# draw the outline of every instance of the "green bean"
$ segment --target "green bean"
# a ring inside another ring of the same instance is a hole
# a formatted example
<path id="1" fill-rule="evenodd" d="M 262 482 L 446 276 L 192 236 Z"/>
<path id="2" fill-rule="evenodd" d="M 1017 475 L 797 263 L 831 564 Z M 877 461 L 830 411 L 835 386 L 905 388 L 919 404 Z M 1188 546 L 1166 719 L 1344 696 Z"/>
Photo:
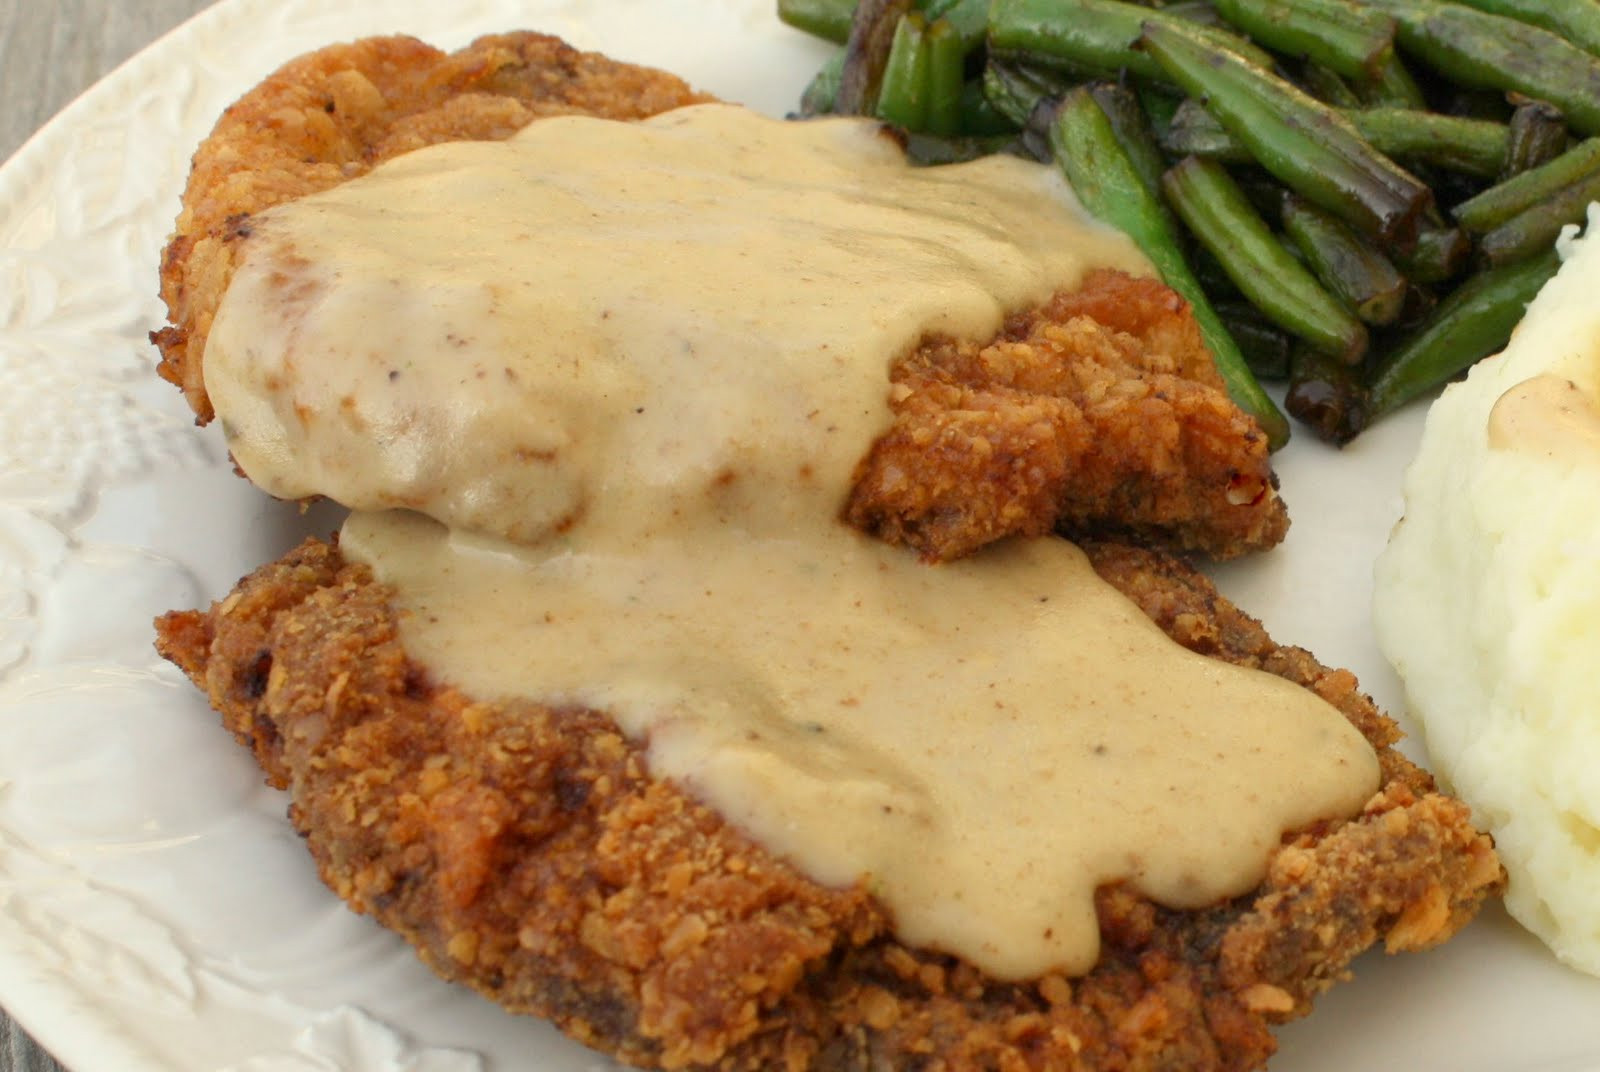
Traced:
<path id="1" fill-rule="evenodd" d="M 1204 246 L 1192 243 L 1187 246 L 1187 261 L 1196 277 L 1205 289 L 1206 293 L 1218 301 L 1235 301 L 1246 306 L 1250 305 L 1217 260 Z"/>
<path id="2" fill-rule="evenodd" d="M 1529 97 L 1547 101 L 1561 108 L 1574 128 L 1585 134 L 1600 133 L 1600 59 L 1553 33 L 1533 25 L 1439 0 L 1362 0 L 1368 6 L 1395 16 L 1400 45 L 1446 76 L 1469 85 L 1519 92 Z"/>
<path id="3" fill-rule="evenodd" d="M 842 45 L 848 40 L 854 11 L 856 7 L 856 0 L 778 0 L 777 11 L 779 19 L 788 25 L 807 33 Z"/>
<path id="4" fill-rule="evenodd" d="M 1181 227 L 1164 200 L 1162 192 L 1162 176 L 1167 166 L 1137 94 L 1126 86 L 1111 82 L 1100 82 L 1089 85 L 1089 92 L 1106 116 L 1115 138 L 1173 234 L 1182 235 Z"/>
<path id="5" fill-rule="evenodd" d="M 1089 87 L 1090 93 L 1110 122 L 1114 135 L 1151 196 L 1160 199 L 1161 177 L 1166 165 L 1137 95 L 1126 86 L 1110 82 L 1097 82 Z"/>
<path id="6" fill-rule="evenodd" d="M 1289 335 L 1266 319 L 1248 302 L 1239 301 L 1215 302 L 1216 313 L 1237 345 L 1251 371 L 1261 380 L 1285 380 L 1290 374 L 1291 341 Z"/>
<path id="7" fill-rule="evenodd" d="M 1600 54 L 1600 4 L 1593 0 L 1457 0 L 1482 11 L 1527 22 L 1558 34 L 1591 53 Z"/>
<path id="8" fill-rule="evenodd" d="M 911 0 L 859 0 L 854 12 L 834 108 L 839 115 L 874 115 L 885 68 L 901 17 L 911 10 Z"/>
<path id="9" fill-rule="evenodd" d="M 1438 292 L 1435 288 L 1417 283 L 1408 279 L 1408 284 L 1404 305 L 1400 316 L 1393 327 L 1400 332 L 1409 333 L 1418 329 L 1431 317 L 1439 302 Z"/>
<path id="10" fill-rule="evenodd" d="M 1549 162 L 1567 149 L 1568 133 L 1564 115 L 1552 105 L 1542 101 L 1526 101 L 1516 107 L 1508 124 L 1509 132 L 1506 157 L 1501 177 L 1506 178 Z"/>
<path id="11" fill-rule="evenodd" d="M 1232 164 L 1246 164 L 1254 161 L 1250 151 L 1242 142 L 1227 131 L 1199 100 L 1191 97 L 1180 103 L 1158 140 L 1158 144 L 1171 157 L 1194 155 Z"/>
<path id="12" fill-rule="evenodd" d="M 1389 351 L 1372 373 L 1366 406 L 1359 425 L 1363 426 L 1454 377 L 1476 361 L 1503 348 L 1530 301 L 1560 267 L 1554 249 L 1529 260 L 1481 272 L 1463 283 L 1441 302 L 1422 325 Z"/>
<path id="13" fill-rule="evenodd" d="M 1183 98 L 1163 85 L 1136 82 L 1133 87 L 1151 127 L 1159 142 L 1160 135 L 1170 124 Z"/>
<path id="14" fill-rule="evenodd" d="M 1391 323 L 1400 315 L 1406 292 L 1406 281 L 1388 259 L 1334 217 L 1292 195 L 1284 200 L 1282 215 L 1284 230 L 1320 282 L 1367 324 L 1381 326 Z"/>
<path id="15" fill-rule="evenodd" d="M 930 24 L 942 18 L 947 20 L 959 38 L 963 54 L 972 51 L 984 42 L 988 27 L 988 0 L 927 0 L 922 5 L 922 9 Z"/>
<path id="16" fill-rule="evenodd" d="M 1386 155 L 1411 162 L 1431 164 L 1483 178 L 1494 178 L 1505 168 L 1508 156 L 1508 128 L 1503 124 L 1408 109 L 1372 108 L 1345 113 L 1365 140 Z"/>
<path id="17" fill-rule="evenodd" d="M 1356 369 L 1333 360 L 1308 348 L 1303 347 L 1294 351 L 1290 358 L 1289 384 L 1285 396 L 1285 405 L 1290 414 L 1308 426 L 1322 439 L 1340 445 L 1346 443 L 1358 433 L 1365 409 L 1366 392 Z"/>
<path id="18" fill-rule="evenodd" d="M 1268 174 L 1256 168 L 1235 168 L 1227 172 L 1254 209 L 1265 221 L 1275 221 L 1280 219 L 1285 199 L 1293 195 Z"/>
<path id="19" fill-rule="evenodd" d="M 1508 151 L 1508 129 L 1502 124 L 1406 109 L 1372 108 L 1339 111 L 1365 140 L 1384 155 L 1417 163 L 1432 164 L 1482 178 L 1494 177 L 1504 169 Z M 1231 135 L 1203 105 L 1191 98 L 1180 105 L 1159 144 L 1170 155 L 1198 155 L 1231 163 L 1245 163 L 1253 158 L 1242 142 Z"/>
<path id="20" fill-rule="evenodd" d="M 1493 178 L 1504 169 L 1508 153 L 1508 129 L 1503 124 L 1406 109 L 1373 108 L 1338 110 L 1373 148 L 1387 156 L 1418 164 L 1431 164 L 1481 178 Z M 1254 159 L 1242 141 L 1232 136 L 1204 106 L 1191 97 L 1179 106 L 1158 143 L 1170 156 L 1198 155 L 1230 163 L 1245 163 Z"/>
<path id="21" fill-rule="evenodd" d="M 1221 28 L 1224 24 L 1216 5 L 1210 0 L 1174 0 L 1169 2 L 1146 6 L 1158 6 L 1163 14 L 1215 28 Z M 1133 0 L 1140 3 L 1144 0 Z"/>
<path id="22" fill-rule="evenodd" d="M 1362 102 L 1350 85 L 1337 73 L 1315 62 L 1307 62 L 1301 67 L 1300 84 L 1308 93 L 1322 102 L 1338 109 L 1350 109 L 1360 107 Z"/>
<path id="23" fill-rule="evenodd" d="M 1472 234 L 1484 234 L 1505 223 L 1529 208 L 1558 195 L 1560 191 L 1583 179 L 1600 172 L 1600 137 L 1583 142 L 1542 166 L 1531 169 L 1495 185 L 1455 207 L 1452 214 L 1459 224 Z"/>
<path id="24" fill-rule="evenodd" d="M 1478 244 L 1479 253 L 1488 265 L 1497 266 L 1522 260 L 1551 247 L 1564 226 L 1583 223 L 1589 203 L 1600 199 L 1600 172 L 1580 180 L 1549 198 L 1529 207 L 1516 216 L 1483 235 Z"/>
<path id="25" fill-rule="evenodd" d="M 842 71 L 846 53 L 842 48 L 825 62 L 802 93 L 799 112 L 802 117 L 812 117 L 833 113 L 838 96 Z"/>
<path id="26" fill-rule="evenodd" d="M 1011 63 L 992 55 L 981 76 L 984 95 L 994 109 L 1017 127 L 1024 128 L 1042 101 L 1060 98 L 1070 87 L 1057 72 Z"/>
<path id="27" fill-rule="evenodd" d="M 908 131 L 905 135 L 905 154 L 912 163 L 923 166 L 948 164 L 968 161 L 1008 150 L 1015 142 L 1015 134 L 976 136 L 969 135 L 947 136 Z"/>
<path id="28" fill-rule="evenodd" d="M 1058 106 L 1050 131 L 1055 157 L 1090 214 L 1128 234 L 1156 267 L 1167 285 L 1188 301 L 1231 397 L 1245 411 L 1257 420 L 1274 449 L 1283 445 L 1290 435 L 1287 420 L 1259 385 L 1190 270 L 1163 213 L 1118 142 L 1110 122 L 1087 89 L 1080 88 L 1068 93 Z"/>
<path id="29" fill-rule="evenodd" d="M 1426 110 L 1428 106 L 1425 96 L 1398 54 L 1391 50 L 1380 62 L 1377 80 L 1358 84 L 1357 90 L 1366 105 L 1373 107 L 1393 107 L 1417 110 Z"/>
<path id="30" fill-rule="evenodd" d="M 952 136 L 961 132 L 961 95 L 965 81 L 965 53 L 960 36 L 952 24 L 943 16 L 931 21 L 926 31 L 927 67 L 926 81 L 927 97 L 922 126 L 923 131 L 937 135 Z"/>
<path id="31" fill-rule="evenodd" d="M 907 130 L 922 130 L 927 113 L 929 89 L 929 53 L 926 24 L 922 15 L 914 12 L 900 17 L 885 66 L 875 110 L 877 117 Z"/>
<path id="32" fill-rule="evenodd" d="M 1415 244 L 1410 248 L 1396 251 L 1394 258 L 1396 264 L 1407 279 L 1419 284 L 1434 284 L 1444 282 L 1457 276 L 1467 264 L 1472 248 L 1471 240 L 1462 229 L 1426 224 L 1419 232 Z"/>
<path id="33" fill-rule="evenodd" d="M 1392 50 L 1395 24 L 1390 17 L 1336 0 L 1215 0 L 1216 8 L 1225 19 L 1252 38 L 1283 54 L 1309 59 L 1347 77 L 1376 78 L 1384 56 Z"/>
<path id="34" fill-rule="evenodd" d="M 986 95 L 984 78 L 968 80 L 963 87 L 959 102 L 960 128 L 967 136 L 979 138 L 1014 133 L 1019 126 L 996 108 Z"/>
<path id="35" fill-rule="evenodd" d="M 1163 189 L 1169 205 L 1203 246 L 1214 255 L 1238 288 L 1268 319 L 1321 351 L 1348 363 L 1358 362 L 1365 353 L 1368 334 L 1359 321 L 1320 285 L 1315 277 L 1286 249 L 1221 165 L 1198 157 L 1186 157 L 1163 175 Z"/>
<path id="36" fill-rule="evenodd" d="M 1062 64 L 1068 71 L 1099 77 L 1115 77 L 1125 70 L 1145 78 L 1161 78 L 1160 69 L 1150 58 L 1133 51 L 1130 47 L 1139 34 L 1139 20 L 1152 13 L 1148 10 L 1125 4 L 1103 4 L 1096 0 L 1068 0 L 1063 4 L 1052 0 L 997 0 L 991 5 L 989 40 L 991 53 L 1022 52 L 1042 62 Z"/>
<path id="37" fill-rule="evenodd" d="M 1236 35 L 1165 15 L 1161 11 L 1118 0 L 993 0 L 989 18 L 989 45 L 994 52 L 1026 52 L 1034 62 L 1062 65 L 1067 70 L 1096 77 L 1115 78 L 1125 71 L 1142 78 L 1166 80 L 1161 65 L 1131 47 L 1141 34 L 1141 25 L 1147 21 L 1182 25 L 1204 40 L 1241 52 L 1264 66 L 1271 66 L 1271 57 Z"/>
<path id="38" fill-rule="evenodd" d="M 1205 98 L 1208 109 L 1263 167 L 1300 195 L 1349 222 L 1361 232 L 1404 245 L 1414 235 L 1419 215 L 1432 201 L 1429 188 L 1372 148 L 1343 116 L 1269 72 L 1196 37 L 1178 23 L 1147 22 L 1141 44 L 1190 95 Z"/>
<path id="39" fill-rule="evenodd" d="M 1514 108 L 1504 91 L 1450 84 L 1435 79 L 1445 96 L 1436 110 L 1444 114 L 1503 123 L 1508 123 Z"/>

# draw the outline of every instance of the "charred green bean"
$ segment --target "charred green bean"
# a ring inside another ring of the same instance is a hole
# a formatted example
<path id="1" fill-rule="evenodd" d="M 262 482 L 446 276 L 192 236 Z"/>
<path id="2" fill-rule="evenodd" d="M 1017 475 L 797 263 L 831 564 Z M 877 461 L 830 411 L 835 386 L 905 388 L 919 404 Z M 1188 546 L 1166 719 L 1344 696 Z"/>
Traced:
<path id="1" fill-rule="evenodd" d="M 1335 0 L 1214 0 L 1217 11 L 1232 25 L 1273 50 L 1292 56 L 1306 58 L 1344 76 L 1376 80 L 1384 57 L 1393 49 L 1394 23 L 1390 16 Z"/>
<path id="2" fill-rule="evenodd" d="M 837 102 L 845 56 L 845 51 L 841 49 L 826 61 L 802 93 L 799 112 L 802 117 L 811 117 L 833 113 Z"/>
<path id="3" fill-rule="evenodd" d="M 905 136 L 905 151 L 908 159 L 918 165 L 939 165 L 963 162 L 1005 151 L 1015 144 L 1015 134 L 976 136 L 971 135 L 947 136 L 908 131 Z"/>
<path id="4" fill-rule="evenodd" d="M 1359 83 L 1356 88 L 1366 105 L 1370 107 L 1393 107 L 1424 111 L 1428 106 L 1426 97 L 1397 53 L 1391 50 L 1380 63 L 1376 81 Z"/>
<path id="5" fill-rule="evenodd" d="M 1500 177 L 1506 178 L 1546 163 L 1558 156 L 1567 149 L 1568 133 L 1564 115 L 1554 106 L 1542 101 L 1526 101 L 1516 107 L 1509 121 L 1506 160 Z"/>
<path id="6" fill-rule="evenodd" d="M 1286 418 L 1262 389 L 1189 268 L 1162 211 L 1117 140 L 1110 121 L 1088 90 L 1080 88 L 1066 95 L 1057 108 L 1051 128 L 1051 142 L 1057 160 L 1090 214 L 1124 231 L 1138 244 L 1169 286 L 1188 301 L 1231 397 L 1244 411 L 1255 417 L 1275 449 L 1287 442 L 1289 430 Z"/>
<path id="7" fill-rule="evenodd" d="M 1163 175 L 1163 190 L 1172 209 L 1204 247 L 1217 259 L 1242 294 L 1275 324 L 1327 354 L 1350 364 L 1359 361 L 1366 351 L 1367 333 L 1359 321 L 1319 284 L 1316 278 L 1288 251 L 1221 165 L 1198 157 L 1186 157 Z"/>
<path id="8" fill-rule="evenodd" d="M 1450 78 L 1471 85 L 1519 92 L 1529 97 L 1547 101 L 1562 109 L 1574 129 L 1587 134 L 1600 133 L 1600 59 L 1557 35 L 1535 25 L 1438 0 L 1362 0 L 1366 5 L 1395 17 L 1400 46 Z"/>
<path id="9" fill-rule="evenodd" d="M 1242 141 L 1234 137 L 1198 99 L 1188 98 L 1179 104 L 1158 140 L 1161 148 L 1171 157 L 1180 158 L 1191 155 L 1199 156 L 1231 164 L 1251 163 L 1253 159 L 1249 150 Z"/>
<path id="10" fill-rule="evenodd" d="M 1576 182 L 1547 199 L 1535 204 L 1482 236 L 1477 247 L 1485 263 L 1494 266 L 1520 261 L 1552 247 L 1562 228 L 1570 224 L 1580 224 L 1584 221 L 1588 204 L 1600 199 L 1600 172 Z"/>
<path id="11" fill-rule="evenodd" d="M 1600 137 L 1583 142 L 1551 161 L 1495 185 L 1455 207 L 1451 213 L 1462 227 L 1473 234 L 1485 234 L 1532 207 L 1553 197 L 1572 185 L 1600 172 Z"/>
<path id="12" fill-rule="evenodd" d="M 911 11 L 911 0 L 859 0 L 855 8 L 841 72 L 834 110 L 843 115 L 874 115 L 885 68 L 901 17 Z"/>
<path id="13" fill-rule="evenodd" d="M 986 95 L 984 78 L 978 78 L 967 82 L 963 87 L 959 103 L 961 129 L 966 136 L 980 138 L 1012 133 L 1017 129 L 1017 124 L 996 108 Z"/>
<path id="14" fill-rule="evenodd" d="M 849 37 L 856 0 L 778 0 L 777 11 L 780 20 L 801 31 L 841 44 L 845 43 Z"/>
<path id="15" fill-rule="evenodd" d="M 1422 325 L 1386 354 L 1373 371 L 1361 427 L 1458 375 L 1476 361 L 1503 348 L 1532 298 L 1560 267 L 1554 249 L 1529 260 L 1479 273 L 1465 282 L 1438 305 Z"/>
<path id="16" fill-rule="evenodd" d="M 1244 301 L 1215 302 L 1216 313 L 1237 345 L 1247 364 L 1258 379 L 1270 381 L 1287 379 L 1290 372 L 1291 339 L 1288 334 L 1262 316 L 1255 307 Z"/>
<path id="17" fill-rule="evenodd" d="M 897 25 L 883 74 L 874 113 L 880 118 L 908 130 L 923 130 L 928 106 L 929 84 L 929 53 L 926 22 L 921 14 L 913 12 L 902 16 Z"/>
<path id="18" fill-rule="evenodd" d="M 1507 126 L 1493 122 L 1407 109 L 1371 108 L 1344 113 L 1360 134 L 1382 153 L 1400 160 L 1433 165 L 1483 178 L 1494 178 L 1505 169 L 1508 156 L 1509 134 Z"/>
<path id="19" fill-rule="evenodd" d="M 1493 178 L 1505 170 L 1509 141 L 1508 129 L 1504 124 L 1407 109 L 1372 108 L 1338 110 L 1376 151 L 1398 160 L 1437 166 L 1481 178 Z M 1170 156 L 1199 155 L 1229 163 L 1245 163 L 1253 159 L 1246 145 L 1230 134 L 1200 102 L 1191 98 L 1180 104 L 1159 143 Z"/>
<path id="20" fill-rule="evenodd" d="M 1414 236 L 1419 216 L 1431 203 L 1431 191 L 1413 176 L 1371 147 L 1342 115 L 1264 69 L 1203 40 L 1179 24 L 1147 21 L 1141 44 L 1191 96 L 1204 98 L 1207 108 L 1235 138 L 1248 148 L 1257 162 L 1301 196 L 1349 222 L 1361 232 L 1404 244 Z"/>
<path id="21" fill-rule="evenodd" d="M 1165 15 L 1159 10 L 1117 0 L 994 0 L 989 13 L 989 45 L 998 52 L 1026 52 L 1037 62 L 1060 64 L 1069 70 L 1099 78 L 1116 77 L 1125 71 L 1146 79 L 1165 80 L 1164 69 L 1151 58 L 1131 48 L 1146 21 L 1183 25 L 1205 41 L 1232 49 L 1264 65 L 1271 65 L 1271 57 L 1232 33 Z"/>
<path id="22" fill-rule="evenodd" d="M 1524 21 L 1561 35 L 1573 43 L 1594 54 L 1600 54 L 1600 4 L 1593 0 L 1457 0 L 1481 11 Z"/>
<path id="23" fill-rule="evenodd" d="M 1510 132 L 1505 124 L 1405 109 L 1374 108 L 1339 111 L 1375 150 L 1395 159 L 1437 166 L 1481 178 L 1494 178 L 1506 168 Z M 1200 155 L 1230 163 L 1247 162 L 1253 158 L 1243 142 L 1231 135 L 1203 105 L 1191 98 L 1180 105 L 1159 144 L 1171 155 Z"/>
<path id="24" fill-rule="evenodd" d="M 1429 225 L 1420 229 L 1414 246 L 1395 252 L 1395 263 L 1409 281 L 1422 284 L 1442 283 L 1459 275 L 1466 266 L 1471 255 L 1472 243 L 1467 234 L 1459 228 Z"/>
<path id="25" fill-rule="evenodd" d="M 1285 396 L 1285 405 L 1290 414 L 1313 429 L 1320 438 L 1341 445 L 1353 438 L 1361 429 L 1366 409 L 1366 391 L 1357 370 L 1302 346 L 1291 355 L 1289 383 Z"/>
<path id="26" fill-rule="evenodd" d="M 1389 260 L 1339 220 L 1296 197 L 1288 197 L 1283 202 L 1282 219 L 1284 230 L 1320 282 L 1367 324 L 1377 326 L 1390 324 L 1399 316 L 1405 298 L 1406 281 Z"/>
<path id="27" fill-rule="evenodd" d="M 992 56 L 981 75 L 984 96 L 995 110 L 1018 128 L 1025 127 L 1041 102 L 1048 99 L 1058 99 L 1071 89 L 1072 82 L 1062 78 L 1059 72 L 1009 62 Z"/>
<path id="28" fill-rule="evenodd" d="M 1110 122 L 1114 134 L 1151 196 L 1160 199 L 1161 175 L 1167 167 L 1137 95 L 1126 86 L 1110 82 L 1096 82 L 1089 87 L 1091 94 Z"/>
<path id="29" fill-rule="evenodd" d="M 1299 83 L 1312 96 L 1326 104 L 1339 109 L 1361 108 L 1362 102 L 1351 85 L 1335 72 L 1315 62 L 1308 62 L 1302 66 Z"/>
<path id="30" fill-rule="evenodd" d="M 940 17 L 929 23 L 925 36 L 927 54 L 926 101 L 921 129 L 928 133 L 949 137 L 956 135 L 962 131 L 961 96 L 965 80 L 965 49 L 958 31 L 946 17 Z"/>

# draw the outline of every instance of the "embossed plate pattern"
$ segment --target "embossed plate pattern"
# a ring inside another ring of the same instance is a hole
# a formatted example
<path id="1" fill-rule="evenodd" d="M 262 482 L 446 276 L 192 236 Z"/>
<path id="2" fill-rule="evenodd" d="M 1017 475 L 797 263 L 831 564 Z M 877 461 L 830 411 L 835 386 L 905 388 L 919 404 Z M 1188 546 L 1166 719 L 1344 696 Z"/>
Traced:
<path id="1" fill-rule="evenodd" d="M 791 106 L 824 50 L 776 23 L 767 0 L 466 0 L 462 3 L 229 0 L 175 31 L 82 97 L 0 170 L 0 638 L 0 1001 L 67 1064 L 81 1071 L 428 1072 L 534 1068 L 574 1072 L 607 1064 L 535 1020 L 512 1017 L 432 977 L 397 939 L 349 913 L 320 884 L 274 793 L 193 692 L 152 655 L 149 620 L 162 609 L 203 604 L 241 575 L 336 518 L 268 501 L 230 473 L 215 437 L 194 429 L 176 392 L 156 382 L 146 333 L 161 322 L 154 271 L 193 147 L 228 101 L 291 55 L 338 39 L 399 30 L 454 48 L 478 33 L 523 26 L 558 33 L 580 46 L 670 68 L 704 88 L 778 115 Z M 1279 1072 L 1372 1068 L 1577 1072 L 1600 1067 L 1600 983 L 1567 972 L 1496 912 L 1442 951 L 1396 960 L 1371 955 L 1310 1021 L 1285 1030 Z M 1222 585 L 1278 633 L 1356 670 L 1382 702 L 1398 695 L 1366 626 L 1370 563 L 1398 509 L 1398 478 L 1421 424 L 1413 411 L 1339 455 L 1302 440 L 1279 457 L 1295 527 L 1284 549 L 1220 572 Z"/>

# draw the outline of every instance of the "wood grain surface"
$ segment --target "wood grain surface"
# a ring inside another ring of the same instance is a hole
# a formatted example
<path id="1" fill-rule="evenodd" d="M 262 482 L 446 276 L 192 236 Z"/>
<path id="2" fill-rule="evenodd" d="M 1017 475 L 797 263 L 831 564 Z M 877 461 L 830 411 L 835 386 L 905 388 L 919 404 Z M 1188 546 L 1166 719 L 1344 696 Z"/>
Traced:
<path id="1" fill-rule="evenodd" d="M 0 0 L 0 117 L 0 159 L 7 159 L 45 122 L 98 79 L 163 34 L 209 4 L 209 0 Z M 62 1072 L 62 1067 L 0 1008 L 0 1072 Z"/>

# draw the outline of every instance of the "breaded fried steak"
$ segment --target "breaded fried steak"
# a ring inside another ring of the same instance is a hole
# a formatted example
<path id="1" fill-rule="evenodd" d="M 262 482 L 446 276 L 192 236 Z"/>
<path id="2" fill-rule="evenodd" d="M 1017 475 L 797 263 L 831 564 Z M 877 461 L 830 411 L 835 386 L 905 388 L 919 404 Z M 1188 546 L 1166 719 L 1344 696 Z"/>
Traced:
<path id="1" fill-rule="evenodd" d="M 935 336 L 896 364 L 895 423 L 863 463 L 845 511 L 850 522 L 937 559 L 955 557 L 1007 535 L 1114 528 L 1222 558 L 1274 546 L 1289 527 L 1261 431 L 1229 399 L 1181 299 L 1162 286 L 1101 272 L 1047 304 L 1018 312 L 988 347 Z M 483 38 L 449 56 L 407 37 L 377 38 L 325 49 L 288 64 L 230 107 L 197 152 L 174 234 L 163 255 L 161 291 L 172 323 L 152 336 L 162 352 L 160 375 L 181 388 L 201 424 L 215 415 L 204 372 L 206 339 L 258 212 L 334 186 L 404 152 L 449 140 L 506 138 L 540 117 L 579 114 L 634 120 L 705 100 L 672 75 L 580 52 L 549 36 L 517 33 Z M 917 457 L 917 482 L 905 480 L 907 456 Z"/>
<path id="2" fill-rule="evenodd" d="M 309 541 L 210 608 L 161 618 L 157 646 L 199 686 L 279 787 L 331 888 L 411 941 L 436 971 L 628 1061 L 667 1068 L 1251 1069 L 1273 1051 L 1270 1026 L 1299 1015 L 1369 945 L 1420 949 L 1452 935 L 1502 882 L 1492 844 L 1393 745 L 1398 733 L 1344 674 L 1274 642 L 1184 563 L 1129 537 L 1225 556 L 1273 545 L 1287 527 L 1259 428 L 1228 401 L 1188 312 L 1126 238 L 1081 216 L 1056 170 L 1009 158 L 915 170 L 872 123 L 784 123 L 698 98 L 678 82 L 528 35 L 504 35 L 449 58 L 401 38 L 336 47 L 291 64 L 232 109 L 200 152 L 162 278 L 174 323 L 156 339 L 201 421 L 216 415 L 241 472 L 281 498 L 327 495 L 354 510 L 337 541 Z"/>
<path id="3" fill-rule="evenodd" d="M 1341 978 L 1353 956 L 1382 940 L 1392 952 L 1426 948 L 1452 935 L 1502 882 L 1490 841 L 1472 828 L 1466 807 L 1436 792 L 1431 779 L 1391 747 L 1400 734 L 1342 671 L 1327 669 L 1302 650 L 1279 646 L 1199 575 L 1167 555 L 1117 544 L 1088 545 L 1095 568 L 1182 645 L 1213 658 L 1265 670 L 1314 691 L 1336 707 L 1379 749 L 1383 786 L 1356 818 L 1306 829 L 1283 843 L 1258 890 L 1201 912 L 1164 909 L 1121 885 L 1099 891 L 1102 958 L 1089 975 L 997 984 L 958 959 L 908 947 L 894 938 L 881 907 L 860 888 L 822 888 L 764 850 L 674 783 L 650 777 L 639 746 L 621 735 L 605 713 L 524 702 L 483 702 L 439 682 L 405 653 L 386 589 L 329 544 L 313 541 L 249 577 L 209 611 L 173 613 L 159 621 L 159 648 L 196 682 L 276 785 L 290 789 L 293 821 L 306 837 L 325 882 L 354 907 L 404 935 L 435 970 L 514 1010 L 548 1017 L 579 1041 L 634 1063 L 666 1067 L 841 1069 L 921 1067 L 1219 1071 L 1259 1067 L 1274 1049 L 1270 1026 L 1305 1014 L 1316 995 Z"/>

